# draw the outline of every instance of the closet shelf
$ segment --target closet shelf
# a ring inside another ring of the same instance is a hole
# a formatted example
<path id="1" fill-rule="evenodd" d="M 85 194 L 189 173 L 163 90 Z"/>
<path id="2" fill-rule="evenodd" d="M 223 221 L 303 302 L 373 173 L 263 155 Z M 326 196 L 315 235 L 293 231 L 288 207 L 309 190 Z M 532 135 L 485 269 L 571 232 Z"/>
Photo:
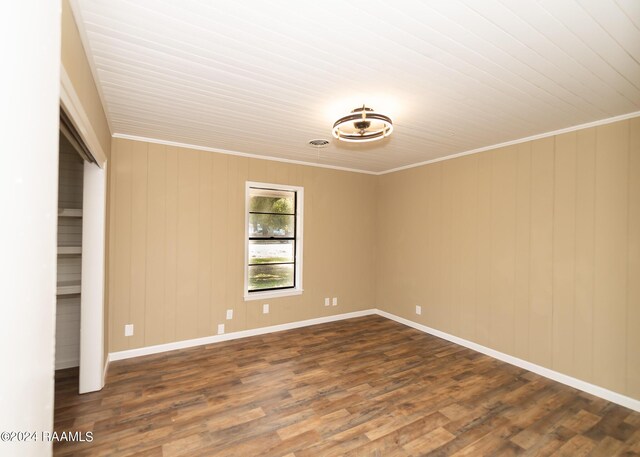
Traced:
<path id="1" fill-rule="evenodd" d="M 58 246 L 58 255 L 70 255 L 81 254 L 82 250 L 81 246 Z"/>
<path id="2" fill-rule="evenodd" d="M 58 211 L 58 216 L 61 217 L 82 217 L 82 209 L 64 208 L 59 208 Z"/>
<path id="3" fill-rule="evenodd" d="M 64 281 L 57 283 L 57 295 L 64 295 L 79 294 L 81 291 L 81 287 L 79 279 L 78 281 Z"/>

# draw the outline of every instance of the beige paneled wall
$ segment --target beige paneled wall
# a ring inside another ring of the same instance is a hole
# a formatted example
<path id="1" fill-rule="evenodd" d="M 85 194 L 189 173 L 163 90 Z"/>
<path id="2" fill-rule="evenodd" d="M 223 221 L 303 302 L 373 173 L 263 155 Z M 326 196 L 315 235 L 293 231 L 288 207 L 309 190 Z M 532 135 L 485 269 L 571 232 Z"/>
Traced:
<path id="1" fill-rule="evenodd" d="M 587 129 L 380 176 L 378 181 L 377 236 L 377 307 L 437 329 L 630 396 L 640 399 L 640 117 L 591 129 Z M 422 316 L 415 315 L 415 305 L 422 305 Z"/>
<path id="2" fill-rule="evenodd" d="M 377 177 L 119 139 L 113 139 L 110 182 L 109 279 L 109 351 L 116 351 L 216 334 L 218 323 L 225 323 L 227 333 L 379 306 L 383 310 L 638 399 L 640 394 L 640 248 L 640 118 L 629 120 L 467 156 Z M 243 296 L 244 185 L 246 180 L 298 185 L 305 187 L 304 295 L 245 303 Z M 323 298 L 339 296 L 339 307 L 325 308 Z M 135 324 L 135 335 L 124 338 L 124 324 Z M 225 321 L 225 309 L 234 309 L 234 320 Z M 271 304 L 271 314 L 262 314 L 262 303 Z M 422 305 L 422 317 L 415 314 L 415 305 Z"/>
<path id="3" fill-rule="evenodd" d="M 212 335 L 216 333 L 218 324 L 225 323 L 229 332 L 372 308 L 375 301 L 373 282 L 375 271 L 375 176 L 225 155 L 129 140 L 113 139 L 110 183 L 109 278 L 109 349 L 116 351 Z M 303 186 L 305 190 L 303 294 L 299 296 L 247 302 L 243 301 L 244 261 L 244 192 L 246 180 Z M 338 307 L 324 307 L 324 296 L 339 298 Z M 124 337 L 124 324 L 134 323 L 134 337 Z M 225 321 L 226 308 L 235 310 L 233 320 Z M 262 303 L 270 303 L 271 313 L 262 315 Z"/>

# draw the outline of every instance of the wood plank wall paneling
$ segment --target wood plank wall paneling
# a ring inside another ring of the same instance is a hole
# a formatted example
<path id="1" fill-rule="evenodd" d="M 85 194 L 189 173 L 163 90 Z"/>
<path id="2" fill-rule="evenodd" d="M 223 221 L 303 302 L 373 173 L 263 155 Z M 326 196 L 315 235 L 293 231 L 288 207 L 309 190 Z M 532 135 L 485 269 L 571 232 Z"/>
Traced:
<path id="1" fill-rule="evenodd" d="M 199 176 L 198 152 L 191 154 L 178 154 L 178 210 L 177 233 L 178 246 L 177 255 L 177 302 L 179 310 L 176 314 L 176 340 L 184 340 L 200 336 L 197 332 L 198 321 L 197 310 L 198 286 L 198 264 L 200 252 L 198 248 Z"/>
<path id="2" fill-rule="evenodd" d="M 553 239 L 553 209 L 554 161 L 554 138 L 547 138 L 532 142 L 532 176 L 530 241 L 531 245 L 530 272 L 529 352 L 531 361 L 542 366 L 551 366 L 551 350 L 552 340 L 551 327 L 553 311 L 552 305 Z"/>
<path id="3" fill-rule="evenodd" d="M 160 150 L 151 157 L 160 159 L 165 154 L 166 188 L 165 204 L 166 208 L 166 217 L 163 223 L 166 227 L 164 273 L 164 296 L 162 312 L 164 334 L 161 341 L 176 341 L 176 315 L 178 311 L 177 290 L 178 224 L 178 153 L 177 148 L 167 146 L 164 150 Z M 158 306 L 151 302 L 150 307 L 153 312 L 157 312 Z M 163 245 L 157 248 L 162 249 Z"/>
<path id="4" fill-rule="evenodd" d="M 553 365 L 560 371 L 567 373 L 572 373 L 574 356 L 573 335 L 575 331 L 573 322 L 575 291 L 575 243 L 574 239 L 576 231 L 575 220 L 577 134 L 557 136 L 555 144 L 555 161 L 554 188 L 555 196 L 553 208 L 553 286 L 552 293 L 554 300 L 552 332 L 552 355 Z"/>
<path id="5" fill-rule="evenodd" d="M 148 153 L 157 157 L 156 160 L 149 161 L 147 169 L 147 183 L 148 187 L 146 255 L 147 262 L 145 283 L 146 287 L 145 300 L 145 342 L 151 346 L 163 343 L 164 330 L 165 290 L 166 232 L 167 206 L 166 165 L 167 159 L 164 145 L 150 144 Z"/>
<path id="6" fill-rule="evenodd" d="M 112 148 L 111 167 L 111 189 L 112 193 L 110 213 L 110 227 L 109 234 L 111 254 L 109 260 L 109 338 L 110 352 L 114 347 L 129 348 L 129 340 L 124 340 L 124 325 L 130 323 L 131 260 L 131 184 L 132 142 L 118 142 L 118 148 Z"/>
<path id="7" fill-rule="evenodd" d="M 628 236 L 627 309 L 626 321 L 627 325 L 627 362 L 626 384 L 629 395 L 635 398 L 640 398 L 640 349 L 640 300 L 640 178 L 640 118 L 636 118 L 630 121 L 630 141 L 628 174 L 629 184 L 629 221 Z"/>
<path id="8" fill-rule="evenodd" d="M 492 165 L 491 154 L 480 154 L 478 158 L 477 167 L 477 193 L 478 223 L 477 227 L 478 235 L 478 260 L 476 266 L 478 272 L 477 293 L 478 297 L 475 316 L 476 324 L 476 341 L 481 344 L 489 346 L 490 342 L 489 330 L 492 316 L 489 312 L 480 312 L 487 304 L 491 304 L 492 300 L 490 287 L 491 283 L 491 271 L 487 262 L 491 259 L 492 251 L 491 221 L 492 207 L 491 195 Z M 432 306 L 428 302 L 424 304 L 428 308 Z M 433 222 L 438 219 L 429 219 Z M 435 194 L 433 198 L 439 198 Z"/>
<path id="9" fill-rule="evenodd" d="M 140 324 L 134 326 L 134 335 L 130 337 L 132 345 L 139 346 L 144 344 L 145 336 L 145 327 L 144 323 L 145 315 L 146 289 L 145 285 L 147 261 L 147 207 L 148 197 L 147 193 L 148 175 L 148 165 L 147 146 L 139 142 L 133 144 L 131 162 L 132 167 L 131 176 L 131 241 L 130 264 L 130 274 L 132 286 L 130 293 L 131 306 L 129 315 L 132 322 Z"/>
<path id="10" fill-rule="evenodd" d="M 223 155 L 213 155 L 212 172 L 212 212 L 214 216 L 214 221 L 211 232 L 212 264 L 212 281 L 216 286 L 212 288 L 212 313 L 210 322 L 211 328 L 215 328 L 218 322 L 222 321 L 228 299 L 228 285 L 226 264 L 228 252 L 225 245 L 219 241 L 226 238 L 226 224 L 223 217 L 228 211 L 228 188 L 227 181 L 228 157 Z M 237 331 L 241 327 L 234 325 L 238 322 L 244 322 L 246 317 L 236 309 L 234 313 L 234 319 L 226 322 L 226 332 Z"/>
<path id="11" fill-rule="evenodd" d="M 596 140 L 595 257 L 594 322 L 593 344 L 594 350 L 594 379 L 597 384 L 610 386 L 614 390 L 619 391 L 625 386 L 626 358 L 626 320 L 628 220 L 628 195 L 629 121 L 600 127 L 597 132 Z"/>
<path id="12" fill-rule="evenodd" d="M 375 301 L 375 290 L 371 285 L 375 266 L 374 257 L 376 176 L 367 175 L 231 156 L 114 138 L 110 165 L 109 296 L 109 348 L 111 352 L 201 337 L 217 333 L 218 324 L 225 323 L 225 332 L 231 332 L 371 308 Z M 243 301 L 245 184 L 247 180 L 304 186 L 305 192 L 303 295 L 262 301 Z M 339 306 L 324 307 L 324 297 L 338 297 Z M 124 337 L 124 324 L 134 324 L 134 336 Z M 262 314 L 262 303 L 270 303 L 270 314 Z M 233 320 L 226 321 L 226 309 L 234 309 Z"/>
<path id="13" fill-rule="evenodd" d="M 531 143 L 518 144 L 515 153 L 517 157 L 516 186 L 516 191 L 517 204 L 515 210 L 515 227 L 516 233 L 514 251 L 515 249 L 514 282 L 514 332 L 515 336 L 513 354 L 518 357 L 527 360 L 529 359 L 529 298 L 531 254 L 531 178 L 531 156 L 532 152 Z"/>
<path id="14" fill-rule="evenodd" d="M 375 304 L 382 309 L 624 394 L 640 398 L 640 300 L 640 119 L 634 119 L 416 168 L 379 177 L 230 156 L 124 140 L 114 140 L 110 180 L 111 189 L 109 289 L 110 351 L 116 351 L 214 334 L 221 322 L 229 332 L 368 308 Z M 245 302 L 242 297 L 243 278 L 244 184 L 248 180 L 305 186 L 304 295 L 270 300 L 271 314 L 262 314 L 262 301 Z M 323 307 L 324 297 L 339 297 L 339 307 Z M 123 337 L 126 323 L 135 324 L 134 337 Z M 234 320 L 225 320 L 225 309 L 234 309 Z M 415 315 L 415 305 L 422 305 L 422 316 Z"/>
<path id="15" fill-rule="evenodd" d="M 513 322 L 514 312 L 515 260 L 515 228 L 516 186 L 517 155 L 515 151 L 515 147 L 499 149 L 491 154 L 492 159 L 491 201 L 492 207 L 491 230 L 491 242 L 492 250 L 489 268 L 491 277 L 489 286 L 492 299 L 491 319 L 489 324 L 489 345 L 503 352 L 513 352 L 515 339 Z"/>
<path id="16" fill-rule="evenodd" d="M 566 374 L 636 398 L 640 398 L 640 206 L 640 118 L 628 120 L 419 167 L 378 177 L 376 278 L 378 308 Z M 415 305 L 422 305 L 422 316 L 415 315 Z M 408 235 L 397 241 L 397 233 Z"/>
<path id="17" fill-rule="evenodd" d="M 595 203 L 596 184 L 595 175 L 595 161 L 596 129 L 590 129 L 577 132 L 577 159 L 576 163 L 575 240 L 575 300 L 573 329 L 574 335 L 573 345 L 577 350 L 573 350 L 573 375 L 581 379 L 593 379 L 593 353 L 592 346 L 593 324 L 594 277 Z"/>

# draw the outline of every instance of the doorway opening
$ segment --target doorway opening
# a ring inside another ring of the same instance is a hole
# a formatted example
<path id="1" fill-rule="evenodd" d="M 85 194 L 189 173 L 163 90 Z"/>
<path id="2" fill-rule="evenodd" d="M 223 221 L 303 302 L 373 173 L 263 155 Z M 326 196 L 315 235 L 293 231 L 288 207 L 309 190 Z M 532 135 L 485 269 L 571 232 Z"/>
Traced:
<path id="1" fill-rule="evenodd" d="M 61 106 L 60 120 L 58 179 L 58 207 L 56 321 L 56 353 L 55 362 L 56 378 L 69 377 L 76 380 L 73 388 L 82 393 L 100 390 L 104 384 L 104 280 L 106 201 L 106 163 L 98 164 L 75 125 Z"/>

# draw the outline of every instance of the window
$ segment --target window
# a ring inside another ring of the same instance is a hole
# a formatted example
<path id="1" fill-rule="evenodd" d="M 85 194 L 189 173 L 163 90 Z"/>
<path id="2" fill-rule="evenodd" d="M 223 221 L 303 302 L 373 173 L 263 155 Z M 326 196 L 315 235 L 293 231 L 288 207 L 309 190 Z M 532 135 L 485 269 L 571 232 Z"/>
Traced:
<path id="1" fill-rule="evenodd" d="M 300 294 L 302 290 L 302 226 L 303 188 L 299 187 L 262 183 L 247 182 L 246 189 L 246 229 L 245 300 Z"/>

